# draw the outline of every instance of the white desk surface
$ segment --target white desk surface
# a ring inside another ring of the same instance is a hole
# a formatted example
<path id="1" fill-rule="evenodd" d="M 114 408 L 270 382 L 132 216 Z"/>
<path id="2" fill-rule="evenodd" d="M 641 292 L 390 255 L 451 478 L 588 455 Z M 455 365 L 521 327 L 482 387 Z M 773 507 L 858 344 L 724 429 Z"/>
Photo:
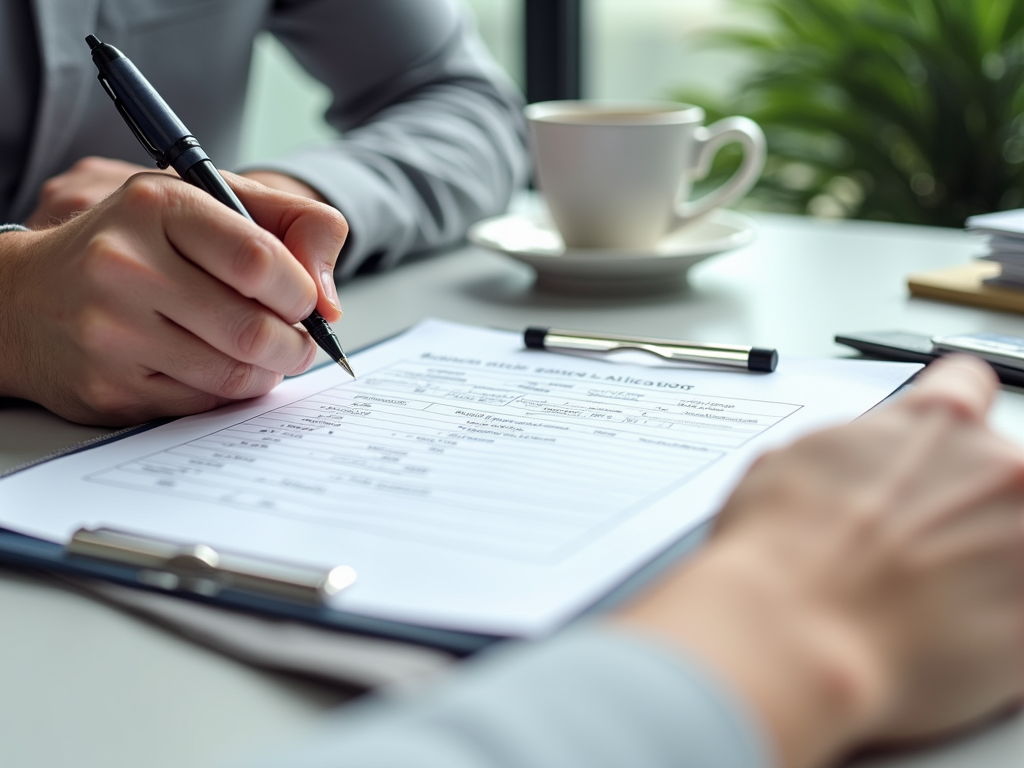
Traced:
<path id="1" fill-rule="evenodd" d="M 910 298 L 904 285 L 907 273 L 965 262 L 979 246 L 962 232 L 897 225 L 823 222 L 791 217 L 761 216 L 759 240 L 747 249 L 709 259 L 692 270 L 689 289 L 655 296 L 609 298 L 549 295 L 531 291 L 532 271 L 504 257 L 469 247 L 411 262 L 390 273 L 359 278 L 340 289 L 345 315 L 337 331 L 349 351 L 393 334 L 427 316 L 513 329 L 542 325 L 775 347 L 786 353 L 827 356 L 848 354 L 831 340 L 835 333 L 891 329 L 936 333 L 991 330 L 1024 335 L 1024 317 Z M 89 768 L 215 766 L 301 733 L 321 711 L 343 700 L 341 692 L 252 670 L 93 601 L 24 575 L 0 570 L 0 765 L 10 768 L 67 765 Z M 0 401 L 0 467 L 10 467 L 104 430 L 68 424 L 36 407 Z M 1009 766 L 1024 763 L 1024 720 L 1016 718 L 940 748 L 873 762 L 872 766 Z M 1004 389 L 995 409 L 995 424 L 1008 435 L 1024 435 L 1024 392 Z"/>

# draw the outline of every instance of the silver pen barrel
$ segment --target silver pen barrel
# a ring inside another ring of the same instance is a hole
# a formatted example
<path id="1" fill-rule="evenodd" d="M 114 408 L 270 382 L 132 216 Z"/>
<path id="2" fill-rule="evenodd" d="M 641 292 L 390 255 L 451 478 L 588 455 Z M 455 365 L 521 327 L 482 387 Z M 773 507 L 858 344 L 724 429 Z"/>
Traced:
<path id="1" fill-rule="evenodd" d="M 524 340 L 528 348 L 563 351 L 602 353 L 629 350 L 647 352 L 669 361 L 716 365 L 752 371 L 767 372 L 774 371 L 778 358 L 776 350 L 742 345 L 729 345 L 628 336 L 551 328 L 534 328 L 526 329 Z"/>

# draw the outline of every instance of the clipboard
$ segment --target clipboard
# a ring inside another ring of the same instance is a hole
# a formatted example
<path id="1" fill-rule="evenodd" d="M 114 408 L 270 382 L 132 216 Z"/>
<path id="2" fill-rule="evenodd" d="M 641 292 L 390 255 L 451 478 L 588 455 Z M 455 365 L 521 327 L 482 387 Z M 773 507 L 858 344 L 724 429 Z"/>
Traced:
<path id="1" fill-rule="evenodd" d="M 266 617 L 297 621 L 331 629 L 436 648 L 460 656 L 468 656 L 508 638 L 500 636 L 437 628 L 382 619 L 334 609 L 324 603 L 329 592 L 316 589 L 327 574 L 312 574 L 309 569 L 253 559 L 240 554 L 214 551 L 201 542 L 172 542 L 106 529 L 80 531 L 68 546 L 0 528 L 0 564 L 33 571 L 89 578 Z M 698 546 L 709 532 L 712 523 L 707 521 L 671 544 L 585 610 L 576 619 L 606 612 L 630 597 Z M 162 419 L 75 444 L 4 472 L 0 478 L 49 461 L 117 441 L 174 420 Z M 237 580 L 238 565 L 257 574 L 257 579 Z"/>
<path id="2" fill-rule="evenodd" d="M 245 589 L 225 586 L 215 591 L 193 588 L 176 571 L 136 565 L 106 559 L 75 556 L 63 545 L 0 528 L 0 565 L 64 575 L 90 578 L 272 618 L 293 620 L 342 631 L 423 645 L 463 656 L 471 655 L 507 638 L 391 621 L 333 609 L 321 602 L 284 597 L 269 590 Z M 699 546 L 710 530 L 711 523 L 707 522 L 685 535 L 583 612 L 579 618 L 601 614 L 622 603 Z M 155 578 L 154 574 L 172 574 L 176 580 Z M 158 546 L 169 546 L 167 542 L 149 540 Z"/>

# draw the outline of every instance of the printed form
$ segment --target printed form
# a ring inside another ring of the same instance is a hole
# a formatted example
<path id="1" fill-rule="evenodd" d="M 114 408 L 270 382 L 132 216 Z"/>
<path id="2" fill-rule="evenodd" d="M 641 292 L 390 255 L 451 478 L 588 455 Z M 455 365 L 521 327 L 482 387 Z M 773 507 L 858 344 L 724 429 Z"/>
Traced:
<path id="1" fill-rule="evenodd" d="M 63 542 L 81 525 L 101 525 L 275 559 L 330 566 L 348 564 L 360 574 L 356 585 L 334 599 L 336 608 L 425 625 L 511 635 L 538 635 L 563 623 L 714 513 L 748 462 L 765 449 L 817 427 L 857 417 L 897 388 L 921 366 L 861 361 L 784 359 L 771 375 L 683 367 L 568 356 L 523 349 L 520 335 L 428 320 L 406 334 L 353 357 L 360 379 L 353 381 L 333 366 L 290 380 L 266 397 L 187 419 L 34 468 L 0 482 L 0 526 Z"/>

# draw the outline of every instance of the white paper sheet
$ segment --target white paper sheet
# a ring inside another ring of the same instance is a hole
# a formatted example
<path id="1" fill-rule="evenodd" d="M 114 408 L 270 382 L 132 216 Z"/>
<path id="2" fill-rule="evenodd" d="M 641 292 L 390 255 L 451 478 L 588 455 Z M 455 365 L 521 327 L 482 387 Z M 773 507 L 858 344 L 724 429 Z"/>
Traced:
<path id="1" fill-rule="evenodd" d="M 588 359 L 523 349 L 520 335 L 427 320 L 405 335 L 353 357 L 357 382 L 333 366 L 286 382 L 266 397 L 186 419 L 0 480 L 0 526 L 63 542 L 81 525 L 101 525 L 275 559 L 355 567 L 360 580 L 335 600 L 337 608 L 426 625 L 514 635 L 543 634 L 572 616 L 713 513 L 749 461 L 764 449 L 826 424 L 853 419 L 890 394 L 921 366 L 863 361 L 783 359 L 773 375 Z"/>

